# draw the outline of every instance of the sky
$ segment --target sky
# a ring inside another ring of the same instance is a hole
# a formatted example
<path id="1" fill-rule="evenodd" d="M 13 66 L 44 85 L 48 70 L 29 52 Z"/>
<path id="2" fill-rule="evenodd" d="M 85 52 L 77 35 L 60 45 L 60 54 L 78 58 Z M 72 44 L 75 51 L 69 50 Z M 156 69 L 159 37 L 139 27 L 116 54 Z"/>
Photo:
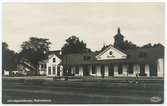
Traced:
<path id="1" fill-rule="evenodd" d="M 165 28 L 164 29 L 165 22 L 164 24 L 165 13 L 164 15 L 165 4 L 161 3 L 4 3 L 2 8 L 3 14 L 3 28 L 2 32 L 3 32 L 2 40 L 8 44 L 9 48 L 17 52 L 21 51 L 21 45 L 24 41 L 28 41 L 30 37 L 48 38 L 52 44 L 50 50 L 59 50 L 65 44 L 65 40 L 69 37 L 73 35 L 78 37 L 86 43 L 87 43 L 87 47 L 93 50 L 97 50 L 101 49 L 104 44 L 113 44 L 114 40 L 113 38 L 117 32 L 117 28 L 120 27 L 121 32 L 124 36 L 124 39 L 132 42 L 140 46 L 149 43 L 159 43 L 164 44 L 165 40 L 164 34 Z"/>

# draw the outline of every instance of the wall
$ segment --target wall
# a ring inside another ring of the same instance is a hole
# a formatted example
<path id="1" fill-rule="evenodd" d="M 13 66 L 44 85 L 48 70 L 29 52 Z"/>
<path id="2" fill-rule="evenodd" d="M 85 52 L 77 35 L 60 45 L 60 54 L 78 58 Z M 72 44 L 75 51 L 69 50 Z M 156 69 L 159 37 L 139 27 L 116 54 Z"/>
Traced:
<path id="1" fill-rule="evenodd" d="M 114 65 L 114 77 L 115 77 L 119 76 L 118 71 L 118 65 Z"/>
<path id="2" fill-rule="evenodd" d="M 50 55 L 49 58 L 48 63 L 47 61 L 47 65 L 46 72 L 47 76 L 52 76 L 57 76 L 57 66 L 61 61 L 55 54 L 54 55 Z M 49 75 L 48 72 L 48 67 L 51 67 L 51 74 Z M 54 66 L 56 71 L 54 75 L 53 73 L 53 66 Z M 53 59 L 54 57 L 56 61 L 54 62 L 53 63 Z"/>
<path id="3" fill-rule="evenodd" d="M 149 64 L 145 64 L 145 72 L 147 75 L 148 78 L 150 75 L 150 70 L 149 66 L 150 68 Z"/>
<path id="4" fill-rule="evenodd" d="M 123 76 L 127 76 L 127 72 L 128 68 L 127 70 L 128 66 L 129 65 L 123 64 Z"/>
<path id="5" fill-rule="evenodd" d="M 79 76 L 83 76 L 83 67 L 81 66 L 79 66 Z"/>
<path id="6" fill-rule="evenodd" d="M 158 77 L 162 77 L 163 79 L 164 75 L 164 59 L 163 58 L 159 58 L 158 61 L 157 69 L 157 73 Z"/>
<path id="7" fill-rule="evenodd" d="M 109 69 L 108 65 L 105 65 L 104 68 L 104 76 L 109 76 Z"/>
<path id="8" fill-rule="evenodd" d="M 4 74 L 5 76 L 9 76 L 9 71 L 4 70 Z"/>
<path id="9" fill-rule="evenodd" d="M 96 76 L 101 76 L 101 69 L 100 65 L 96 65 Z"/>

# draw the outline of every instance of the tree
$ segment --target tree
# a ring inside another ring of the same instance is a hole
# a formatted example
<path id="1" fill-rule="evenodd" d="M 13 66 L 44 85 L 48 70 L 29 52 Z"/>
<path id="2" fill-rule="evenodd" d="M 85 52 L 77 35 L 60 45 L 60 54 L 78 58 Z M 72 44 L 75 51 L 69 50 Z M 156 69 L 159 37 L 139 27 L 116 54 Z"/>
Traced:
<path id="1" fill-rule="evenodd" d="M 153 46 L 151 45 L 153 44 L 149 43 L 144 45 L 140 48 L 149 48 Z"/>
<path id="2" fill-rule="evenodd" d="M 131 49 L 138 48 L 138 46 L 137 45 L 132 43 L 131 41 L 126 40 L 124 41 L 124 45 L 123 49 Z"/>
<path id="3" fill-rule="evenodd" d="M 5 70 L 11 71 L 10 72 L 14 70 L 16 70 L 17 66 L 17 60 L 16 62 L 17 56 L 17 55 L 14 51 L 9 49 L 8 46 L 8 44 L 4 42 L 2 42 L 2 68 L 3 72 Z"/>
<path id="4" fill-rule="evenodd" d="M 108 45 L 103 45 L 103 47 L 99 50 L 97 50 L 93 53 L 98 54 L 103 51 L 110 46 L 110 44 Z"/>
<path id="5" fill-rule="evenodd" d="M 163 47 L 163 45 L 159 43 L 155 44 L 154 43 L 153 47 Z"/>
<path id="6" fill-rule="evenodd" d="M 63 55 L 75 53 L 84 53 L 92 51 L 91 50 L 87 48 L 86 47 L 86 43 L 84 43 L 84 42 L 79 40 L 79 38 L 75 36 L 72 36 L 67 39 L 65 44 L 62 48 L 62 53 Z"/>
<path id="7" fill-rule="evenodd" d="M 20 53 L 20 57 L 26 59 L 27 61 L 28 62 L 37 69 L 38 63 L 40 61 L 44 59 L 45 53 L 49 51 L 49 45 L 51 44 L 48 39 L 40 38 L 32 37 L 28 40 L 30 41 L 26 41 L 22 43 L 21 47 L 22 49 Z"/>

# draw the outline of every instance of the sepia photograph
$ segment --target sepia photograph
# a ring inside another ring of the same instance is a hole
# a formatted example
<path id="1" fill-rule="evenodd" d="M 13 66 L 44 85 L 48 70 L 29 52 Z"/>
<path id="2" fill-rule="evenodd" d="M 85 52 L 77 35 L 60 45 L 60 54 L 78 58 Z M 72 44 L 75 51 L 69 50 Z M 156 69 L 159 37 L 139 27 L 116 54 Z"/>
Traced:
<path id="1" fill-rule="evenodd" d="M 2 4 L 2 90 L 2 104 L 164 104 L 164 79 L 165 29 L 165 2 L 90 2 L 76 2 L 78 3 L 70 2 L 63 3 L 49 2 L 26 2 L 7 2 Z"/>

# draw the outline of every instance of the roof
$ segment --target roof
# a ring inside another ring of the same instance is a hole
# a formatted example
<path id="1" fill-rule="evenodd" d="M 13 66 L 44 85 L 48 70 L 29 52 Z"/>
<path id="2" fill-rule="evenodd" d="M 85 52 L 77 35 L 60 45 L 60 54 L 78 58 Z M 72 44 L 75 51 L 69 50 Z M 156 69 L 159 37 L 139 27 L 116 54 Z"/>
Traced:
<path id="1" fill-rule="evenodd" d="M 75 65 L 80 64 L 90 64 L 96 60 L 95 56 L 96 55 L 92 52 L 88 53 L 82 53 L 78 54 L 80 53 L 76 54 L 71 54 L 63 56 L 62 63 L 63 64 L 77 64 Z"/>
<path id="2" fill-rule="evenodd" d="M 35 71 L 37 69 L 31 65 L 29 65 L 31 64 L 25 61 L 22 62 L 20 62 L 19 65 L 21 65 L 31 70 Z"/>
<path id="3" fill-rule="evenodd" d="M 38 62 L 39 63 L 46 63 L 48 60 L 49 59 L 49 55 L 54 55 L 55 54 L 58 58 L 62 59 L 62 56 L 60 52 L 62 51 L 60 50 L 56 50 L 54 51 L 48 51 L 45 55 L 45 56 L 43 60 Z"/>
<path id="4" fill-rule="evenodd" d="M 102 51 L 95 56 L 97 57 L 103 55 L 105 52 L 112 48 L 113 49 L 120 53 L 121 54 L 125 56 L 126 56 L 126 53 L 123 53 L 125 52 L 118 49 L 114 48 L 114 46 L 110 45 L 107 47 Z"/>
<path id="5" fill-rule="evenodd" d="M 57 50 L 53 51 L 48 51 L 46 54 L 47 58 L 49 54 L 50 55 L 54 54 L 61 59 L 62 57 L 61 53 L 60 55 L 61 50 Z"/>
<path id="6" fill-rule="evenodd" d="M 92 52 L 92 53 L 73 54 L 68 55 L 64 56 L 63 56 L 62 60 L 62 64 L 76 65 L 97 64 L 102 64 L 119 63 L 152 63 L 156 62 L 158 58 L 164 58 L 164 47 L 162 46 L 163 47 L 158 47 L 144 48 L 140 48 L 132 49 L 120 50 L 123 52 L 126 54 L 127 54 L 127 59 L 118 59 L 110 60 L 112 59 L 108 60 L 97 60 L 96 58 L 96 54 Z"/>

